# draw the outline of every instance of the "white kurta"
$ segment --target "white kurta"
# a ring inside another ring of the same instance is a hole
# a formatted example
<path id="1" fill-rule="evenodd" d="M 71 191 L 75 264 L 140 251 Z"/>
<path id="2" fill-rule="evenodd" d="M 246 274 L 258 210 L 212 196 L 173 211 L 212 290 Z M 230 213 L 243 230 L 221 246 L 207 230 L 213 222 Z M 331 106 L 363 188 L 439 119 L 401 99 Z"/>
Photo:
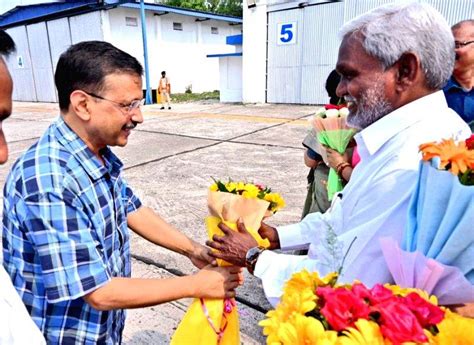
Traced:
<path id="1" fill-rule="evenodd" d="M 287 250 L 310 247 L 307 256 L 288 255 L 265 251 L 259 257 L 255 270 L 255 275 L 261 278 L 266 295 L 271 304 L 275 304 L 281 295 L 282 285 L 292 274 L 306 268 L 324 275 L 338 267 L 341 257 L 347 252 L 339 282 L 352 282 L 355 278 L 370 286 L 379 283 L 391 282 L 391 276 L 384 260 L 379 242 L 379 238 L 389 236 L 400 242 L 406 225 L 409 201 L 416 182 L 420 159 L 419 144 L 446 138 L 466 139 L 471 133 L 469 127 L 453 110 L 449 109 L 442 91 L 438 91 L 408 104 L 392 112 L 363 130 L 355 136 L 361 160 L 352 173 L 350 181 L 341 193 L 341 198 L 336 198 L 331 208 L 325 214 L 317 213 L 309 214 L 299 223 L 278 228 L 282 250 Z M 327 235 L 328 223 L 332 227 L 341 246 L 337 260 L 328 252 Z M 347 251 L 353 241 L 351 248 Z"/>
<path id="2" fill-rule="evenodd" d="M 2 265 L 0 265 L 0 344 L 26 344 L 31 345 L 46 344 L 44 337 L 29 315 L 25 306 L 11 282 L 10 277 L 4 269 Z"/>

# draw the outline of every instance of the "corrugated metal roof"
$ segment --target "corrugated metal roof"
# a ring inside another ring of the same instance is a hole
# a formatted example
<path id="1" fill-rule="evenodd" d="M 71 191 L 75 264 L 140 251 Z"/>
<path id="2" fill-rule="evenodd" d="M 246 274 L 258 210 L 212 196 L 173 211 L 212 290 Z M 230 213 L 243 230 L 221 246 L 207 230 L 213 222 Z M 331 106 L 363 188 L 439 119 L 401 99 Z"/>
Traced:
<path id="1" fill-rule="evenodd" d="M 114 8 L 119 6 L 122 7 L 139 9 L 141 5 L 131 0 L 124 0 L 112 3 L 99 3 L 95 0 L 79 0 L 59 3 L 49 3 L 32 5 L 18 6 L 0 16 L 0 28 L 4 29 L 20 25 L 30 24 L 47 20 L 56 19 L 99 10 Z M 207 18 L 220 21 L 224 21 L 236 24 L 242 24 L 242 18 L 201 11 L 186 9 L 163 5 L 145 4 L 145 10 L 161 13 L 172 13 L 199 18 Z"/>
<path id="2" fill-rule="evenodd" d="M 49 3 L 19 6 L 14 8 L 0 16 L 0 27 L 5 28 L 27 23 L 29 24 L 41 21 L 52 16 L 58 18 L 69 15 L 73 13 L 85 11 L 93 11 L 97 9 L 97 7 L 103 7 L 103 5 L 98 4 L 96 0 L 84 0 L 80 1 L 59 3 Z"/>

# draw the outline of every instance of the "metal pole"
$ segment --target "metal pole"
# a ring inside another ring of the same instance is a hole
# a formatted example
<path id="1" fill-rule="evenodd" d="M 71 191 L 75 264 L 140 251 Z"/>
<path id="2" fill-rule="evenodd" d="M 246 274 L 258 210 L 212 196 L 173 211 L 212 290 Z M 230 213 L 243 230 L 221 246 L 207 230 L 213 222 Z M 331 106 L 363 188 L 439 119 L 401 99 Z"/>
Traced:
<path id="1" fill-rule="evenodd" d="M 147 44 L 146 23 L 144 3 L 144 0 L 141 0 L 140 3 L 141 24 L 142 26 L 142 34 L 144 54 L 145 72 L 146 87 L 146 91 L 145 98 L 146 104 L 152 104 L 152 98 L 150 86 L 149 70 L 148 63 L 148 53 Z"/>

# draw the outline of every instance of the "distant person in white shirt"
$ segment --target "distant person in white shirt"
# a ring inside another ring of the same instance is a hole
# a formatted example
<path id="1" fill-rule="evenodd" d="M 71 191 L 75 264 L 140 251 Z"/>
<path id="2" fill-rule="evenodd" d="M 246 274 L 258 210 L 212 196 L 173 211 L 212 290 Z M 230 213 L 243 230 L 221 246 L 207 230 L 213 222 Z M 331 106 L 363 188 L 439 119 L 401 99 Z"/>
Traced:
<path id="1" fill-rule="evenodd" d="M 327 212 L 309 214 L 300 223 L 274 228 L 263 223 L 259 232 L 270 240 L 272 249 L 288 250 L 309 248 L 308 257 L 280 254 L 260 248 L 241 223 L 238 232 L 231 231 L 224 224 L 220 225 L 226 236 L 215 236 L 208 245 L 220 251 L 214 256 L 247 268 L 261 280 L 267 297 L 274 305 L 282 294 L 282 286 L 291 275 L 305 268 L 324 275 L 339 268 L 347 252 L 339 282 L 352 282 L 355 278 L 370 286 L 379 283 L 393 282 L 382 253 L 378 239 L 388 236 L 401 241 L 406 224 L 409 201 L 416 183 L 420 157 L 419 144 L 446 138 L 465 139 L 471 134 L 468 126 L 447 104 L 441 89 L 449 78 L 454 64 L 454 39 L 446 20 L 433 8 L 427 4 L 412 2 L 380 7 L 345 24 L 340 31 L 341 41 L 336 68 L 341 77 L 336 93 L 349 103 L 348 123 L 361 131 L 355 136 L 361 160 L 354 170 L 349 182 Z"/>
<path id="2" fill-rule="evenodd" d="M 159 83 L 158 89 L 157 91 L 160 96 L 161 94 L 161 101 L 162 107 L 159 109 L 164 110 L 165 108 L 165 102 L 169 110 L 171 109 L 170 104 L 170 88 L 171 88 L 169 79 L 166 75 L 166 71 L 162 71 L 161 73 L 161 77 Z"/>
<path id="3" fill-rule="evenodd" d="M 31 318 L 25 306 L 11 282 L 10 277 L 6 272 L 2 265 L 0 265 L 0 344 L 24 344 L 33 345 L 46 343 L 44 337 Z M 0 164 L 4 164 L 8 158 L 8 149 L 2 127 L 2 122 L 9 117 L 12 111 L 12 98 L 13 82 L 5 62 L 1 56 L 0 57 Z M 0 29 L 0 55 L 8 55 L 15 50 L 15 44 L 9 35 Z"/>

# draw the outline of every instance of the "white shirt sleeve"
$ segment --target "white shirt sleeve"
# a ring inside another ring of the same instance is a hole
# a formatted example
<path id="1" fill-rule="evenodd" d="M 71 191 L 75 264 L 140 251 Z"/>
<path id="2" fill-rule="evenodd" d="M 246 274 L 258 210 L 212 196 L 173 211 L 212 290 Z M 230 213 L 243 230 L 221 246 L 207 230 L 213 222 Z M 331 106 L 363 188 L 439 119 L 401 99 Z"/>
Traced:
<path id="1" fill-rule="evenodd" d="M 26 308 L 17 292 L 12 284 L 9 276 L 0 264 L 0 344 L 22 344 L 41 345 L 46 344 L 45 340 L 42 334 L 27 312 Z"/>

